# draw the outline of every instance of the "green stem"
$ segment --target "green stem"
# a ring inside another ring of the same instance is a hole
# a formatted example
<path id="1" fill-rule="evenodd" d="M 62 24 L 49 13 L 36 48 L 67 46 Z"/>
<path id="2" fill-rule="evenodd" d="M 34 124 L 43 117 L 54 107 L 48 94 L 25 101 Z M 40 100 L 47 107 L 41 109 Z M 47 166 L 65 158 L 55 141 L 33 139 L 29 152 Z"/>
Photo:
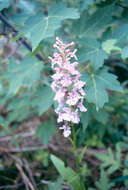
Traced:
<path id="1" fill-rule="evenodd" d="M 77 141 L 75 129 L 74 125 L 72 128 L 73 140 L 73 149 L 76 160 L 77 172 L 78 170 L 79 176 L 81 172 L 80 171 L 80 165 L 78 156 L 77 147 L 76 141 Z"/>
<path id="2" fill-rule="evenodd" d="M 85 190 L 85 187 L 82 179 L 81 172 L 80 164 L 79 157 L 77 150 L 77 139 L 76 134 L 75 127 L 76 126 L 72 125 L 72 134 L 73 138 L 71 139 L 70 137 L 69 139 L 71 143 L 73 146 L 73 150 L 76 161 L 76 163 L 77 171 L 80 177 L 80 181 L 82 188 L 82 190 Z"/>

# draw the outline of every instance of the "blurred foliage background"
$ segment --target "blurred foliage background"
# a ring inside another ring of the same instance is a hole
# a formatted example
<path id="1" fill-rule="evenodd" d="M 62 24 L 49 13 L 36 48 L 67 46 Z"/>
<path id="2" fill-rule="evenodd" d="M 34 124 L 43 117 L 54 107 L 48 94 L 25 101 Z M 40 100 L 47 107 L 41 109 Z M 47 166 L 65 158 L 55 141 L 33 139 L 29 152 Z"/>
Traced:
<path id="1" fill-rule="evenodd" d="M 85 185 L 88 190 L 107 190 L 111 189 L 128 190 L 128 114 L 128 25 L 128 0 L 22 0 L 0 0 L 0 189 L 55 190 L 72 189 L 64 181 L 66 180 L 56 170 L 51 160 L 49 155 L 54 154 L 62 159 L 68 165 L 75 170 L 76 167 L 70 144 L 63 136 L 59 130 L 54 111 L 56 104 L 53 99 L 54 95 L 50 87 L 52 71 L 50 62 L 48 57 L 53 54 L 53 44 L 57 35 L 66 43 L 74 41 L 76 45 L 79 62 L 79 69 L 82 75 L 81 79 L 86 82 L 85 90 L 86 94 L 84 105 L 88 108 L 87 112 L 80 114 L 81 122 L 76 128 L 77 133 L 78 151 L 80 152 L 83 146 L 88 146 L 82 161 L 81 168 Z M 80 190 L 76 186 L 74 190 Z"/>

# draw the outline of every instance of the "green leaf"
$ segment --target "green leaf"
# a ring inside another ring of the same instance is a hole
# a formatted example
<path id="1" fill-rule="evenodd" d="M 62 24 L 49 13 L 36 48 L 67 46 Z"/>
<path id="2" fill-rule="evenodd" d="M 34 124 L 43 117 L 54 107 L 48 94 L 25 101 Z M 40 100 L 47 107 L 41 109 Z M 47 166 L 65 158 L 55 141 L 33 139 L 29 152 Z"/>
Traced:
<path id="1" fill-rule="evenodd" d="M 20 87 L 24 86 L 25 87 L 29 87 L 29 88 L 36 82 L 40 79 L 40 72 L 43 67 L 43 64 L 36 59 L 37 58 L 30 56 L 32 57 L 26 56 L 21 62 L 20 64 L 14 63 L 15 62 L 10 62 L 8 65 L 8 71 L 5 75 L 4 77 L 9 80 L 10 85 L 8 95 L 12 94 L 16 94 L 19 91 Z"/>
<path id="2" fill-rule="evenodd" d="M 92 117 L 96 118 L 95 119 L 103 124 L 106 124 L 108 120 L 109 116 L 107 112 L 103 109 L 99 109 L 98 112 L 94 106 L 90 107 L 93 109 L 91 109 L 92 115 Z"/>
<path id="3" fill-rule="evenodd" d="M 34 94 L 34 97 L 32 102 L 32 106 L 36 107 L 38 108 L 38 112 L 40 116 L 41 115 L 47 110 L 48 110 L 48 109 L 53 103 L 53 96 L 54 96 L 53 92 L 50 87 L 46 86 L 42 87 L 39 87 L 36 92 L 36 94 Z"/>
<path id="4" fill-rule="evenodd" d="M 117 40 L 113 39 L 108 39 L 110 40 L 106 40 L 106 41 L 102 43 L 102 47 L 104 50 L 105 51 L 109 54 L 112 53 L 110 52 L 114 50 L 117 51 L 122 51 L 120 50 L 122 49 L 117 46 L 116 45 Z"/>
<path id="5" fill-rule="evenodd" d="M 46 17 L 42 14 L 37 14 L 29 18 L 25 23 L 25 27 L 24 29 L 20 31 L 20 33 L 24 33 L 27 38 L 29 39 L 32 44 L 32 47 L 33 51 L 36 49 L 40 42 L 46 38 L 51 37 L 53 36 L 56 30 L 60 27 L 61 27 L 61 21 L 65 20 L 66 19 L 75 19 L 79 18 L 79 14 L 77 10 L 78 9 L 71 8 L 67 8 L 66 4 L 64 3 L 58 3 L 52 7 L 51 8 L 48 13 L 48 16 Z"/>
<path id="6" fill-rule="evenodd" d="M 96 12 L 94 14 L 90 15 L 84 12 L 78 21 L 74 22 L 73 26 L 73 30 L 76 35 L 81 38 L 86 37 L 88 38 L 91 37 L 93 38 L 98 36 L 99 31 L 103 30 L 105 28 L 112 22 L 113 6 L 106 6 L 103 8 L 98 8 Z"/>
<path id="7" fill-rule="evenodd" d="M 48 14 L 49 17 L 56 17 L 56 18 L 60 17 L 61 20 L 66 19 L 77 19 L 79 18 L 79 14 L 77 9 L 71 8 L 67 8 L 67 7 L 66 3 L 58 3 L 56 4 L 52 7 L 51 8 Z"/>
<path id="8" fill-rule="evenodd" d="M 49 120 L 39 125 L 37 131 L 36 135 L 40 137 L 40 141 L 44 144 L 47 145 L 49 142 L 51 138 L 51 135 L 55 133 L 56 133 L 56 126 L 53 119 Z"/>
<path id="9" fill-rule="evenodd" d="M 127 46 L 122 49 L 121 54 L 122 59 L 124 59 L 128 58 L 128 46 Z"/>
<path id="10" fill-rule="evenodd" d="M 51 159 L 54 165 L 60 174 L 63 178 L 65 181 L 66 179 L 67 184 L 71 186 L 73 190 L 85 190 L 85 189 L 82 185 L 80 181 L 80 177 L 79 177 L 78 173 L 77 173 L 70 168 L 69 167 L 65 167 L 64 162 L 55 156 L 53 155 L 51 155 Z"/>
<path id="11" fill-rule="evenodd" d="M 94 103 L 96 105 L 97 111 L 100 107 L 101 109 L 105 103 L 108 102 L 108 95 L 106 89 L 109 89 L 115 91 L 123 92 L 122 86 L 121 88 L 119 81 L 118 83 L 117 78 L 114 74 L 108 73 L 106 68 L 104 68 L 104 69 L 96 71 L 95 73 L 91 74 L 87 73 L 87 72 L 83 74 L 83 78 L 85 82 L 86 81 L 85 89 L 86 95 L 87 93 L 86 97 L 88 101 Z"/>
<path id="12" fill-rule="evenodd" d="M 25 96 L 23 97 L 15 98 L 8 104 L 7 111 L 9 111 L 8 117 L 7 117 L 6 121 L 9 123 L 13 121 L 21 121 L 25 119 L 29 116 L 32 111 L 30 113 L 30 101 L 29 97 Z"/>
<path id="13" fill-rule="evenodd" d="M 88 112 L 87 110 L 87 112 L 82 112 L 81 115 L 81 120 L 83 131 L 85 131 L 88 125 L 91 118 L 91 114 L 88 109 L 87 107 Z"/>
<path id="14" fill-rule="evenodd" d="M 92 5 L 94 2 L 94 0 L 85 0 L 87 1 L 83 1 L 80 5 L 80 10 L 83 11 L 88 9 L 89 5 Z"/>
<path id="15" fill-rule="evenodd" d="M 82 150 L 78 158 L 79 158 L 79 159 L 80 164 L 83 158 L 85 153 L 86 153 L 87 147 L 86 145 Z"/>
<path id="16" fill-rule="evenodd" d="M 98 159 L 102 161 L 102 166 L 103 168 L 108 167 L 107 172 L 109 174 L 111 174 L 115 171 L 121 167 L 121 151 L 120 146 L 118 143 L 116 146 L 116 154 L 115 158 L 114 155 L 111 149 L 109 147 L 108 150 L 108 154 L 106 154 L 108 155 L 99 153 L 96 155 Z"/>
<path id="17" fill-rule="evenodd" d="M 128 34 L 127 36 L 128 30 L 128 24 L 124 24 L 120 26 L 119 26 L 116 31 L 112 34 L 112 38 L 117 40 L 117 44 L 116 42 L 117 46 L 118 46 L 122 48 L 123 48 L 126 43 L 127 45 L 128 39 Z"/>
<path id="18" fill-rule="evenodd" d="M 52 183 L 52 182 L 48 184 L 48 190 L 62 190 L 62 186 L 63 180 L 62 178 L 59 178 L 56 182 Z"/>
<path id="19" fill-rule="evenodd" d="M 101 173 L 100 180 L 96 182 L 96 186 L 97 186 L 99 190 L 110 190 L 110 188 L 114 186 L 114 183 L 111 183 L 109 182 L 107 173 L 102 169 L 101 168 Z"/>
<path id="20" fill-rule="evenodd" d="M 109 116 L 107 112 L 103 109 L 99 109 L 97 112 L 95 105 L 94 104 L 86 103 L 87 112 L 82 112 L 80 118 L 81 116 L 81 120 L 83 131 L 85 131 L 87 127 L 90 122 L 91 120 L 92 122 L 92 117 L 94 120 L 94 118 L 98 121 L 103 124 L 106 124 L 108 120 L 109 117 L 107 116 Z"/>
<path id="21" fill-rule="evenodd" d="M 12 16 L 11 15 L 11 19 L 15 24 L 18 28 L 20 31 L 20 27 L 21 29 L 24 25 L 24 24 L 29 17 L 37 14 L 42 7 L 43 9 L 43 4 L 41 2 L 24 0 L 19 0 L 21 1 L 17 1 L 16 5 L 19 11 L 18 12 L 17 10 L 15 14 L 15 10 Z"/>
<path id="22" fill-rule="evenodd" d="M 101 43 L 96 40 L 97 39 L 91 38 L 82 38 L 80 41 L 82 45 L 82 47 L 80 48 L 78 56 L 79 56 L 79 60 L 82 64 L 83 63 L 86 61 L 91 61 L 92 64 L 95 69 L 96 70 L 104 64 L 104 59 L 107 59 L 108 57 L 106 53 L 102 48 L 100 44 Z"/>
<path id="23" fill-rule="evenodd" d="M 128 168 L 125 168 L 123 171 L 123 176 L 126 177 L 127 175 L 127 180 L 124 181 L 126 187 L 128 188 Z M 125 177 L 125 179 L 126 179 L 126 178 Z"/>
<path id="24" fill-rule="evenodd" d="M 0 11 L 1 11 L 6 8 L 8 8 L 11 4 L 12 0 L 0 0 Z"/>

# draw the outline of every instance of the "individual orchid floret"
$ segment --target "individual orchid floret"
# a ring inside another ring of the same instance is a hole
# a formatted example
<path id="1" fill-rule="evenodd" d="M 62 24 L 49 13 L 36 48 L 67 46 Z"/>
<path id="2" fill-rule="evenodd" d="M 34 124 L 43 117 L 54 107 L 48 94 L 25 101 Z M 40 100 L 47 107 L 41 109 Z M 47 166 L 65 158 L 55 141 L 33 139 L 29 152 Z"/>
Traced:
<path id="1" fill-rule="evenodd" d="M 68 137 L 71 133 L 71 128 L 69 126 L 65 125 L 64 125 L 61 127 L 59 128 L 63 130 L 63 133 L 64 137 Z"/>
<path id="2" fill-rule="evenodd" d="M 57 113 L 58 117 L 57 121 L 58 123 L 62 122 L 64 124 L 59 128 L 64 130 L 63 133 L 65 137 L 68 137 L 71 133 L 71 127 L 70 127 L 73 123 L 77 125 L 80 121 L 79 114 L 80 110 L 81 112 L 85 112 L 88 110 L 84 107 L 83 102 L 85 94 L 85 93 L 83 89 L 85 82 L 81 81 L 80 78 L 80 73 L 76 68 L 79 63 L 76 61 L 78 60 L 76 55 L 77 49 L 73 50 L 74 44 L 75 46 L 74 42 L 68 44 L 64 44 L 57 36 L 56 41 L 56 43 L 52 46 L 58 50 L 58 53 L 53 53 L 53 58 L 49 57 L 51 61 L 51 65 L 53 70 L 55 73 L 52 77 L 53 81 L 51 85 L 51 87 L 55 93 L 55 95 L 54 100 L 58 102 L 58 106 L 55 111 Z"/>

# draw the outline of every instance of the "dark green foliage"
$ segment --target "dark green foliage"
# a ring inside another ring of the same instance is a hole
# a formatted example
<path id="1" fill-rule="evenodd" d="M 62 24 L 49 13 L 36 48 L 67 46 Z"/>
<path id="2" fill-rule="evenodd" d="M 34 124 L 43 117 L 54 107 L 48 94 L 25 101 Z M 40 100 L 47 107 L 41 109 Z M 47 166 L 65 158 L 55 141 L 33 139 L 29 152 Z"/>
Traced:
<path id="1" fill-rule="evenodd" d="M 127 157 L 126 153 L 121 150 L 128 150 L 128 86 L 128 26 L 127 22 L 128 16 L 128 4 L 127 0 L 64 0 L 60 1 L 42 0 L 20 0 L 16 1 L 10 0 L 0 0 L 0 10 L 2 14 L 17 32 L 16 36 L 9 27 L 8 29 L 7 23 L 0 22 L 0 134 L 1 138 L 7 135 L 11 136 L 11 140 L 6 144 L 18 146 L 25 139 L 14 136 L 21 127 L 22 123 L 37 117 L 40 123 L 35 134 L 32 138 L 47 146 L 51 141 L 52 134 L 56 135 L 57 129 L 55 112 L 56 104 L 54 101 L 54 94 L 50 87 L 52 80 L 51 75 L 53 74 L 50 61 L 48 57 L 53 55 L 53 44 L 57 36 L 67 43 L 74 41 L 76 45 L 79 65 L 78 69 L 81 73 L 81 79 L 86 82 L 85 89 L 86 94 L 84 103 L 88 110 L 84 113 L 80 113 L 81 122 L 76 127 L 78 146 L 85 147 L 79 156 L 79 160 L 81 163 L 81 178 L 78 174 L 75 170 L 65 166 L 64 161 L 67 154 L 59 149 L 57 154 L 63 157 L 62 160 L 54 156 L 51 156 L 51 160 L 62 178 L 58 178 L 56 174 L 50 177 L 44 174 L 43 177 L 47 179 L 48 183 L 44 184 L 37 189 L 62 190 L 64 181 L 74 190 L 81 190 L 85 188 L 80 184 L 82 178 L 86 189 L 91 190 L 97 189 L 108 190 L 113 188 L 118 189 L 121 187 L 128 188 L 128 170 Z M 49 159 L 49 153 L 43 152 L 41 158 L 47 161 L 42 164 L 46 170 L 56 170 L 51 167 Z M 0 169 L 2 176 L 4 168 L 0 161 Z M 21 37 L 26 40 L 28 45 L 24 46 Z M 99 166 L 93 163 L 94 160 L 98 160 Z M 102 148 L 107 154 L 102 154 Z M 39 160 L 38 156 L 33 159 Z M 32 52 L 27 50 L 32 48 Z M 37 54 L 41 54 L 41 59 Z M 71 157 L 71 163 L 73 158 Z"/>

